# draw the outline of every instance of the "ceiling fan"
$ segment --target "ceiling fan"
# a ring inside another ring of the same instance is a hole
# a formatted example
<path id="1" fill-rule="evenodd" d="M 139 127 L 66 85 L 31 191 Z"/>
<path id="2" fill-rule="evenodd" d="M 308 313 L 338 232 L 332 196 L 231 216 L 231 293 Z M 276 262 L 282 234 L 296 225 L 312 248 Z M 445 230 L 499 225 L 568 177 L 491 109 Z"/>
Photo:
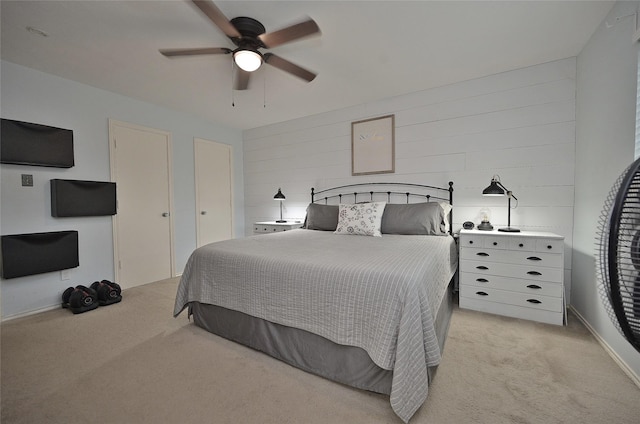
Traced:
<path id="1" fill-rule="evenodd" d="M 222 47 L 170 49 L 160 49 L 160 53 L 168 57 L 214 54 L 232 54 L 235 63 L 234 90 L 244 90 L 248 88 L 251 72 L 255 71 L 264 63 L 268 64 L 309 82 L 315 78 L 316 74 L 272 53 L 262 53 L 260 49 L 265 48 L 269 49 L 314 34 L 320 34 L 320 30 L 316 22 L 310 19 L 267 34 L 264 26 L 257 20 L 247 17 L 238 17 L 228 20 L 225 16 L 211 0 L 191 0 L 232 42 L 238 48 L 234 49 Z"/>

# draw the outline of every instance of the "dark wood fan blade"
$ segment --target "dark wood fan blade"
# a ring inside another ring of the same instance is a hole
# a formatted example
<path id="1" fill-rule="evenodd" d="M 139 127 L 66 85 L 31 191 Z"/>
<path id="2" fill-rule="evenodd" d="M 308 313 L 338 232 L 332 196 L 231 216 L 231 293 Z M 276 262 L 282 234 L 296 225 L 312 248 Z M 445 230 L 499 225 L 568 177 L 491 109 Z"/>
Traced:
<path id="1" fill-rule="evenodd" d="M 172 49 L 162 49 L 158 51 L 165 56 L 169 57 L 178 56 L 200 55 L 215 54 L 228 54 L 232 52 L 232 50 L 225 48 L 220 48 L 215 47 L 211 48 L 194 48 Z"/>
<path id="2" fill-rule="evenodd" d="M 280 57 L 271 53 L 267 53 L 263 56 L 265 62 L 279 69 L 305 80 L 309 82 L 313 80 L 316 76 L 316 74 L 311 72 Z"/>
<path id="3" fill-rule="evenodd" d="M 251 73 L 243 70 L 235 65 L 234 84 L 234 90 L 247 90 Z"/>
<path id="4" fill-rule="evenodd" d="M 208 18 L 230 38 L 240 38 L 241 34 L 237 30 L 226 17 L 211 0 L 191 0 L 195 6 L 199 8 Z"/>
<path id="5" fill-rule="evenodd" d="M 311 19 L 270 33 L 262 34 L 258 36 L 259 39 L 265 47 L 270 48 L 296 40 L 313 34 L 320 33 L 320 30 L 316 22 Z"/>

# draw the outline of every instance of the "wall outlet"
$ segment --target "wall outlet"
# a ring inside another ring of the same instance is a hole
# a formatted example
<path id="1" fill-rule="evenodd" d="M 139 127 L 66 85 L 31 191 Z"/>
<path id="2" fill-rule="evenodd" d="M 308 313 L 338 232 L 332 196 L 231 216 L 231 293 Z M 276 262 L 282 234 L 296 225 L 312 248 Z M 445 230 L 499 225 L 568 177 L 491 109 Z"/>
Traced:
<path id="1" fill-rule="evenodd" d="M 33 175 L 29 174 L 23 174 L 21 175 L 22 179 L 22 186 L 31 187 L 33 186 Z"/>
<path id="2" fill-rule="evenodd" d="M 60 277 L 62 281 L 69 280 L 70 278 L 70 271 L 69 269 L 65 269 L 60 271 Z"/>

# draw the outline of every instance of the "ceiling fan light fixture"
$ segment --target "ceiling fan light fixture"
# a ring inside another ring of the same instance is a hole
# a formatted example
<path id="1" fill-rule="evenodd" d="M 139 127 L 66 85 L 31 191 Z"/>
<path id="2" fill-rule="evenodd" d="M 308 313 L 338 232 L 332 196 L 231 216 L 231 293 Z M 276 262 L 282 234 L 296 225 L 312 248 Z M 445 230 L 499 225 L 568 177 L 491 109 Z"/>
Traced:
<path id="1" fill-rule="evenodd" d="M 260 53 L 254 50 L 246 49 L 240 49 L 233 53 L 234 60 L 237 66 L 238 66 L 243 70 L 247 72 L 252 72 L 256 70 L 261 66 L 262 62 L 262 57 Z"/>

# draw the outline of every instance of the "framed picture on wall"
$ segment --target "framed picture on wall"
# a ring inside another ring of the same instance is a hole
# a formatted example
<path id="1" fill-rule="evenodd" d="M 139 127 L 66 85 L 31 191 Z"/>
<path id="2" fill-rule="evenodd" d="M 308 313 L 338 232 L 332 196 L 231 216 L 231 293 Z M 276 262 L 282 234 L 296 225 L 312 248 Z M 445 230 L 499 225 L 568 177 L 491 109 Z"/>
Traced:
<path id="1" fill-rule="evenodd" d="M 394 114 L 385 116 L 352 122 L 352 175 L 362 175 L 386 173 L 395 173 Z"/>

